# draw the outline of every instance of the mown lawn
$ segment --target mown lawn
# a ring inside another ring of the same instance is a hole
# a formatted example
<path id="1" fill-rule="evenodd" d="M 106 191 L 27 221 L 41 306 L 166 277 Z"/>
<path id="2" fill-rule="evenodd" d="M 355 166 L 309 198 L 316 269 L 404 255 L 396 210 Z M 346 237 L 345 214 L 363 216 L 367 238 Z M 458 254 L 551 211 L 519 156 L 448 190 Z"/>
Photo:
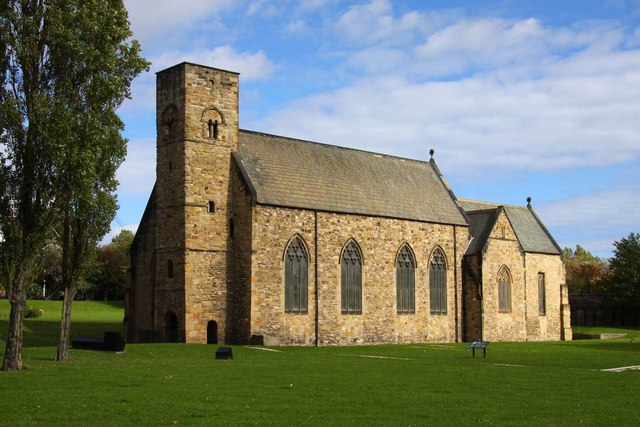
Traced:
<path id="1" fill-rule="evenodd" d="M 46 340 L 40 336 L 37 346 L 25 347 L 24 358 L 27 369 L 21 372 L 0 372 L 0 425 L 42 424 L 105 425 L 139 424 L 144 425 L 405 425 L 640 425 L 640 371 L 605 372 L 601 369 L 640 365 L 640 330 L 625 330 L 631 335 L 617 340 L 540 343 L 490 343 L 486 358 L 473 358 L 466 344 L 424 345 L 388 345 L 357 347 L 281 347 L 269 349 L 239 346 L 233 346 L 234 361 L 214 360 L 217 346 L 174 344 L 127 345 L 123 354 L 71 350 L 73 361 L 58 364 L 52 360 L 55 350 L 50 346 L 38 346 Z M 122 315 L 121 307 L 111 308 L 105 313 L 118 312 L 99 325 L 109 325 Z M 6 317 L 0 316 L 0 337 L 6 333 Z M 84 328 L 89 324 L 79 308 L 77 312 Z M 97 312 L 87 305 L 87 314 Z M 38 320 L 27 325 L 33 330 Z"/>

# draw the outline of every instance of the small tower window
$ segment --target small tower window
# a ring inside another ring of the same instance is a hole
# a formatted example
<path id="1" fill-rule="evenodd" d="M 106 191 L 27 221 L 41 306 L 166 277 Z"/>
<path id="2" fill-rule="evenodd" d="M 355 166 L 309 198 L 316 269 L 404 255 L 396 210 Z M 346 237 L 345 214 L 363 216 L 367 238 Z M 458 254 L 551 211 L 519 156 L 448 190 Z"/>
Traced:
<path id="1" fill-rule="evenodd" d="M 173 162 L 169 161 L 168 166 L 169 170 L 172 170 L 172 163 Z"/>
<path id="2" fill-rule="evenodd" d="M 173 279 L 174 277 L 174 267 L 173 262 L 172 260 L 168 260 L 167 263 L 167 276 L 169 279 Z"/>
<path id="3" fill-rule="evenodd" d="M 209 201 L 208 204 L 208 213 L 213 214 L 215 213 L 215 205 L 214 201 Z"/>
<path id="4" fill-rule="evenodd" d="M 214 121 L 210 119 L 208 122 L 208 138 L 210 139 L 217 140 L 218 138 L 218 131 L 219 125 L 217 120 Z"/>

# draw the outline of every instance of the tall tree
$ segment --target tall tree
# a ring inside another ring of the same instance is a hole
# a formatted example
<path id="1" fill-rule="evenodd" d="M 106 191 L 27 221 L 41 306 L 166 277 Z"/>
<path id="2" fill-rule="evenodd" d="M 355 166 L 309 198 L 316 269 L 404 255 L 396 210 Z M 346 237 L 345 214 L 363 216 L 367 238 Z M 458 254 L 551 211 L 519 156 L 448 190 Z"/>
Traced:
<path id="1" fill-rule="evenodd" d="M 610 270 L 606 282 L 608 288 L 608 292 L 620 302 L 637 308 L 640 307 L 640 234 L 636 233 L 630 233 L 629 236 L 614 242 L 614 255 L 610 262 Z"/>
<path id="2" fill-rule="evenodd" d="M 123 124 L 114 111 L 129 94 L 130 81 L 148 65 L 140 56 L 138 43 L 132 40 L 125 8 L 121 0 L 9 0 L 2 3 L 0 13 L 0 123 L 0 230 L 4 237 L 0 266 L 3 281 L 8 285 L 11 308 L 9 331 L 2 370 L 21 370 L 22 332 L 27 285 L 31 282 L 36 254 L 42 247 L 56 216 L 70 242 L 78 239 L 72 235 L 72 222 L 87 214 L 87 208 L 79 208 L 84 202 L 91 206 L 101 205 L 105 193 L 111 197 L 114 182 L 95 181 L 89 197 L 85 183 L 116 169 L 124 154 L 125 141 L 120 136 Z M 96 162 L 102 161 L 114 161 L 100 173 Z M 121 145 L 111 159 L 109 151 L 116 147 L 116 141 Z M 83 151 L 96 151 L 95 155 L 84 156 Z"/>

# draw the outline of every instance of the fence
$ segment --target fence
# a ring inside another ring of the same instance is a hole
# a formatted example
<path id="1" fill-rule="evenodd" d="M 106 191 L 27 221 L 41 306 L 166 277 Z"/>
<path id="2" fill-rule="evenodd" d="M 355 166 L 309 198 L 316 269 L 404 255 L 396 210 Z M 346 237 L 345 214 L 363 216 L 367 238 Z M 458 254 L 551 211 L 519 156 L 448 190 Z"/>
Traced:
<path id="1" fill-rule="evenodd" d="M 572 326 L 594 326 L 617 327 L 635 327 L 640 326 L 640 308 L 617 304 L 607 295 L 570 295 L 571 313 L 571 322 Z"/>

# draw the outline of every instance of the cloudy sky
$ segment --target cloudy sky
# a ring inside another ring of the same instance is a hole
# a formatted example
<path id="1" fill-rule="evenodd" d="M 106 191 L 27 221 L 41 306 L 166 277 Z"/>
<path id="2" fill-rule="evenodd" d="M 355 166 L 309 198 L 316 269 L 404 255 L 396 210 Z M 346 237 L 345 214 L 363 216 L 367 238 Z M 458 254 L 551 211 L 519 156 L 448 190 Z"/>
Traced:
<path id="1" fill-rule="evenodd" d="M 155 0 L 152 7 L 144 0 L 125 0 L 135 38 L 141 42 L 144 56 L 153 63 L 150 71 L 135 79 L 132 98 L 119 111 L 126 124 L 125 136 L 129 139 L 129 154 L 118 175 L 120 208 L 112 233 L 123 226 L 136 230 L 155 179 L 155 73 L 183 60 L 240 72 L 240 127 L 246 129 L 424 160 L 434 147 L 436 161 L 458 197 L 524 205 L 527 196 L 562 248 L 580 244 L 598 256 L 611 256 L 612 242 L 640 229 L 640 0 L 484 1 L 432 0 L 296 0 Z"/>

